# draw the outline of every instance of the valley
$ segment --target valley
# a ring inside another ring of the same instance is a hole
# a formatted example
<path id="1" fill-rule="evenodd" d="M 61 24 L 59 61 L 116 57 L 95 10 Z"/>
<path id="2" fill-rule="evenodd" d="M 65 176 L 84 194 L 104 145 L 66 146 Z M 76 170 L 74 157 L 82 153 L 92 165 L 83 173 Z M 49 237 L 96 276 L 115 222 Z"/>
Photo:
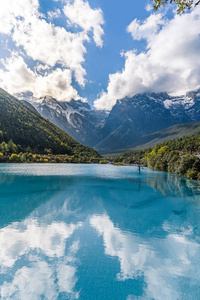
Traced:
<path id="1" fill-rule="evenodd" d="M 30 105 L 42 116 L 63 130 L 79 142 L 87 146 L 92 147 L 102 154 L 120 152 L 135 148 L 139 149 L 152 146 L 163 141 L 184 136 L 189 136 L 200 132 L 198 127 L 200 124 L 192 124 L 200 121 L 200 90 L 190 92 L 183 96 L 175 97 L 170 96 L 166 93 L 148 93 L 138 94 L 130 98 L 118 100 L 110 112 L 91 109 L 90 105 L 80 100 L 76 101 L 72 99 L 70 102 L 58 101 L 51 97 L 35 98 L 29 93 L 20 94 L 19 97 L 26 105 Z"/>

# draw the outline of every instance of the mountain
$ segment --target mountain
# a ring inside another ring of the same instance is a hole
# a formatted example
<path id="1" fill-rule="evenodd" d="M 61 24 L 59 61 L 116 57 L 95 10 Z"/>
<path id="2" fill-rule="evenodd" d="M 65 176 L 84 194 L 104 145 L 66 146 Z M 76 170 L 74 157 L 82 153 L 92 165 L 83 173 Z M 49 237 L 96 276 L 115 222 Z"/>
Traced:
<path id="1" fill-rule="evenodd" d="M 28 103 L 38 111 L 40 115 L 47 119 L 55 125 L 63 130 L 79 142 L 83 144 L 91 147 L 99 142 L 99 138 L 96 132 L 97 129 L 102 123 L 108 114 L 104 111 L 98 111 L 92 110 L 88 103 L 86 103 L 80 100 L 71 100 L 70 102 L 58 101 L 56 99 L 49 96 L 39 98 L 39 99 L 31 97 L 33 95 L 29 93 L 19 94 L 19 97 Z"/>
<path id="2" fill-rule="evenodd" d="M 30 108 L 36 112 L 38 111 L 34 108 L 35 107 L 31 105 L 28 101 L 24 100 L 22 100 L 23 103 Z"/>
<path id="3" fill-rule="evenodd" d="M 148 93 L 138 94 L 130 98 L 118 100 L 112 109 L 109 114 L 103 111 L 93 110 L 86 102 L 72 100 L 69 102 L 58 101 L 51 97 L 45 97 L 38 99 L 33 98 L 32 94 L 28 93 L 20 96 L 27 101 L 44 117 L 63 130 L 81 143 L 88 146 L 93 147 L 100 153 L 110 153 L 132 148 L 140 144 L 142 139 L 154 133 L 178 124 L 182 124 L 200 121 L 200 89 L 189 93 L 184 96 L 176 97 L 169 96 L 167 93 Z M 147 137 L 147 142 L 150 140 Z"/>
<path id="4" fill-rule="evenodd" d="M 172 97 L 165 93 L 152 93 L 138 94 L 131 98 L 126 98 L 118 101 L 112 109 L 104 124 L 99 130 L 98 135 L 101 141 L 94 147 L 101 153 L 110 153 L 118 151 L 133 148 L 139 144 L 141 139 L 142 138 L 150 134 L 170 127 L 176 124 L 190 123 L 200 121 L 200 90 L 197 91 L 189 93 L 185 96 L 179 97 Z"/>
<path id="5" fill-rule="evenodd" d="M 6 142 L 12 139 L 14 143 L 22 146 L 22 149 L 26 149 L 29 145 L 33 149 L 35 149 L 40 152 L 43 152 L 45 148 L 51 149 L 54 154 L 67 154 L 71 155 L 80 154 L 86 155 L 89 157 L 96 156 L 100 155 L 93 149 L 84 146 L 80 144 L 59 128 L 54 125 L 44 118 L 37 112 L 6 92 L 0 88 L 0 139 Z"/>
<path id="6" fill-rule="evenodd" d="M 200 122 L 195 122 L 197 123 L 190 123 L 175 125 L 166 129 L 154 133 L 150 135 L 144 137 L 139 140 L 134 148 L 135 150 L 140 149 L 142 149 L 153 148 L 155 145 L 160 144 L 166 141 L 172 140 L 176 140 L 183 137 L 189 137 L 191 136 L 200 134 Z"/>

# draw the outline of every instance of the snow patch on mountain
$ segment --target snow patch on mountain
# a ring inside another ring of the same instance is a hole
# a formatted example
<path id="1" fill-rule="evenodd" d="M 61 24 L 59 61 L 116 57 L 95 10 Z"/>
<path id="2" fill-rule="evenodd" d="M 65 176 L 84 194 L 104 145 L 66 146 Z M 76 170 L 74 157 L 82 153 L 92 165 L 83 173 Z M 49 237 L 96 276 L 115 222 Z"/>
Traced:
<path id="1" fill-rule="evenodd" d="M 164 106 L 168 109 L 178 106 L 182 106 L 182 108 L 186 110 L 187 109 L 193 106 L 195 103 L 194 99 L 191 98 L 187 96 L 183 97 L 177 97 L 165 100 L 164 102 Z"/>
<path id="2" fill-rule="evenodd" d="M 127 148 L 134 144 L 140 138 L 155 132 L 172 126 L 178 124 L 200 121 L 200 90 L 190 92 L 183 96 L 171 96 L 166 93 L 148 93 L 138 94 L 130 98 L 118 100 L 115 105 L 109 113 L 104 111 L 92 110 L 88 103 L 78 100 L 71 100 L 70 102 L 58 101 L 51 97 L 44 97 L 36 100 L 29 92 L 19 98 L 28 101 L 41 115 L 59 127 L 81 143 L 88 146 L 93 147 L 102 152 L 112 151 L 119 149 Z"/>

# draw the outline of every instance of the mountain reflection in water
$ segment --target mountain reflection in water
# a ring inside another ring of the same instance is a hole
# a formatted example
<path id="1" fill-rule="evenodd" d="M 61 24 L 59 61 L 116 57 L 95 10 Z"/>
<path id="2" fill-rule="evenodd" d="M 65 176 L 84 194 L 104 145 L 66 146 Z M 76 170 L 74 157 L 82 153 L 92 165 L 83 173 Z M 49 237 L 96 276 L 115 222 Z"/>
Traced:
<path id="1" fill-rule="evenodd" d="M 200 187 L 198 183 L 172 174 L 143 169 L 139 176 L 135 167 L 121 167 L 94 165 L 14 165 L 1 164 L 0 169 L 0 292 L 1 299 L 106 299 L 198 299 L 200 294 L 200 199 L 199 195 Z"/>

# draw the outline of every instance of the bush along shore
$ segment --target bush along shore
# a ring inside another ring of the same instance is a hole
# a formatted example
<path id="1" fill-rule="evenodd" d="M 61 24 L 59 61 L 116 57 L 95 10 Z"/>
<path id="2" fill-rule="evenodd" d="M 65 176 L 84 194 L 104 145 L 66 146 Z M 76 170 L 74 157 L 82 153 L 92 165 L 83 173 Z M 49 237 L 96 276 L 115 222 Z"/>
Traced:
<path id="1" fill-rule="evenodd" d="M 45 149 L 41 153 L 37 153 L 37 151 L 31 149 L 28 145 L 27 149 L 24 149 L 19 145 L 14 144 L 11 139 L 8 143 L 4 142 L 0 143 L 0 163 L 98 163 L 103 164 L 107 161 L 99 155 L 87 155 L 90 153 L 84 151 L 75 153 L 73 155 L 63 154 L 54 154 L 51 149 Z M 98 152 L 94 151 L 94 154 Z"/>
<path id="2" fill-rule="evenodd" d="M 143 164 L 150 168 L 160 171 L 165 171 L 185 176 L 190 179 L 200 180 L 200 135 L 196 135 L 189 137 L 184 137 L 180 139 L 176 140 L 171 140 L 158 145 L 153 148 L 154 149 L 149 148 L 145 150 L 131 151 L 126 152 L 120 155 L 113 157 L 114 163 L 119 164 Z"/>

